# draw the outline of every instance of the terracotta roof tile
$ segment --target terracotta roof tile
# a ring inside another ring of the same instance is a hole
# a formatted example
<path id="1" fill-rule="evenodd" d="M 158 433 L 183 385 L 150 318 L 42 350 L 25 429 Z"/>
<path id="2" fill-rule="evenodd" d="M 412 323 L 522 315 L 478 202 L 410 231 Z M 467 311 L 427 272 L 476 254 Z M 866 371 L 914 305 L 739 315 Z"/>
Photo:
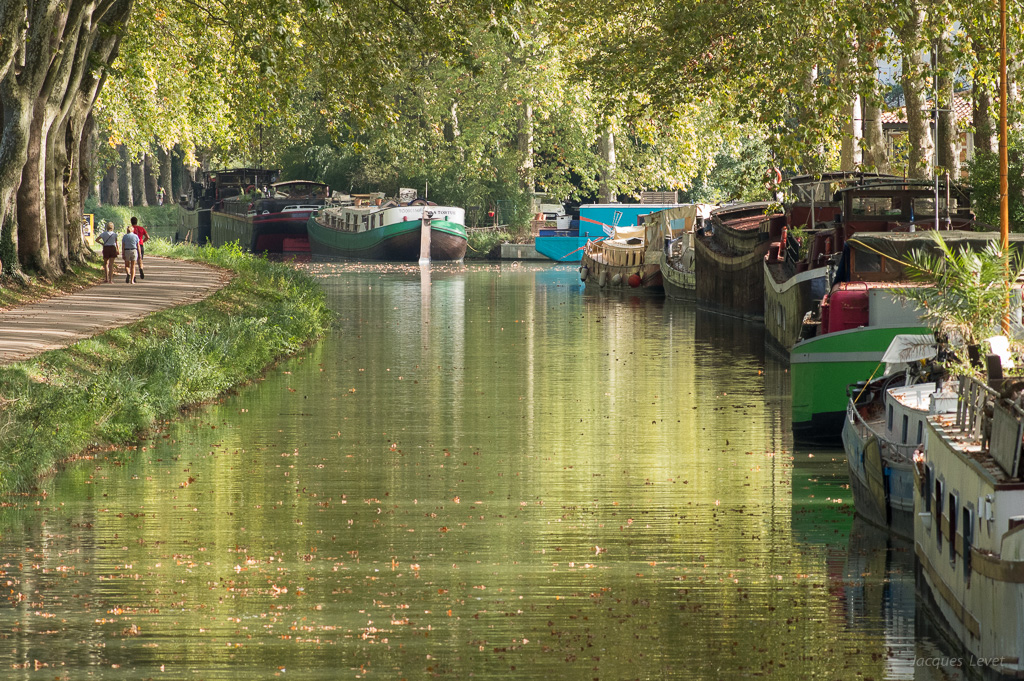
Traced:
<path id="1" fill-rule="evenodd" d="M 953 108 L 958 121 L 971 121 L 973 117 L 973 110 L 972 101 L 966 92 L 954 94 Z M 882 121 L 883 125 L 895 125 L 906 124 L 906 108 L 904 107 L 896 110 L 888 111 L 882 113 Z M 926 103 L 926 109 L 930 110 L 933 106 L 933 100 L 929 99 Z"/>

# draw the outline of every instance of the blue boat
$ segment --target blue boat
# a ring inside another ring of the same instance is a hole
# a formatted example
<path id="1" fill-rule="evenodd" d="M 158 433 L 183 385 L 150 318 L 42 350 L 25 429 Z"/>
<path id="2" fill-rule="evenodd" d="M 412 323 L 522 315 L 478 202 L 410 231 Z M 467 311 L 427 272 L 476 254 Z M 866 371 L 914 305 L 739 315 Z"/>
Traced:
<path id="1" fill-rule="evenodd" d="M 557 235 L 546 235 L 542 232 L 534 241 L 537 252 L 557 262 L 581 262 L 584 248 L 587 242 L 613 235 L 614 227 L 624 228 L 641 224 L 640 217 L 663 210 L 680 206 L 685 204 L 628 204 L 613 203 L 609 204 L 584 204 L 580 206 L 578 230 L 557 230 Z"/>

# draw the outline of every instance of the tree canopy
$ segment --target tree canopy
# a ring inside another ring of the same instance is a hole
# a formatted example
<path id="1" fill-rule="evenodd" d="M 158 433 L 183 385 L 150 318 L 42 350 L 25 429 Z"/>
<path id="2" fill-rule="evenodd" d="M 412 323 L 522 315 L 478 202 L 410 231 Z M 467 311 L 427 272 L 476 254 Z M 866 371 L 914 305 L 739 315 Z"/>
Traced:
<path id="1" fill-rule="evenodd" d="M 907 106 L 908 174 L 924 177 L 956 165 L 947 153 L 936 169 L 932 145 L 948 145 L 958 122 L 931 129 L 927 102 L 939 82 L 939 103 L 947 102 L 955 83 L 967 83 L 978 113 L 959 127 L 974 130 L 978 147 L 989 148 L 997 55 L 994 11 L 964 0 L 813 3 L 791 0 L 712 3 L 690 0 L 654 4 L 637 0 L 446 0 L 250 0 L 240 3 L 175 0 L 31 0 L 0 5 L 0 97 L 4 124 L 0 149 L 0 256 L 4 275 L 16 276 L 21 267 L 53 274 L 87 253 L 77 229 L 82 199 L 99 177 L 126 162 L 167 164 L 171 156 L 191 166 L 273 165 L 346 190 L 430 186 L 432 197 L 469 206 L 515 205 L 522 220 L 534 191 L 567 200 L 630 196 L 647 189 L 677 189 L 705 199 L 753 198 L 772 166 L 788 173 L 887 166 L 880 116 L 889 86 L 879 78 L 880 64 L 895 64 Z M 1010 4 L 1010 52 L 1022 47 L 1022 7 Z M 933 74 L 927 53 L 934 48 L 938 57 Z"/>

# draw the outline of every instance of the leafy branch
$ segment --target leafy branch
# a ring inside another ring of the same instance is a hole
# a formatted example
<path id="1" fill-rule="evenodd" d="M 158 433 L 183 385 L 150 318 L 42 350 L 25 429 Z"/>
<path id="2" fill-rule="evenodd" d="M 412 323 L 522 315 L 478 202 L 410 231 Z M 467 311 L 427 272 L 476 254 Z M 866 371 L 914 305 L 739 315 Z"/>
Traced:
<path id="1" fill-rule="evenodd" d="M 893 291 L 897 298 L 917 304 L 922 312 L 921 319 L 937 332 L 965 345 L 975 345 L 998 329 L 1002 319 L 1009 312 L 1010 284 L 1022 274 L 1024 267 L 1019 253 L 1011 253 L 1008 270 L 999 243 L 994 239 L 979 251 L 965 245 L 955 249 L 948 244 L 940 232 L 934 230 L 931 234 L 935 242 L 935 249 L 916 249 L 908 255 L 908 277 L 918 286 L 904 286 Z"/>

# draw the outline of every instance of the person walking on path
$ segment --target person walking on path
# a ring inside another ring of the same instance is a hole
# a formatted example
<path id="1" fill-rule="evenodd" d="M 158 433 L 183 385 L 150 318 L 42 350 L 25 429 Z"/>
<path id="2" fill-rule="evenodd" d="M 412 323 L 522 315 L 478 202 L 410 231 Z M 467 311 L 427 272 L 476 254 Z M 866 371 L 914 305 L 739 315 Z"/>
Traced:
<path id="1" fill-rule="evenodd" d="M 103 245 L 102 253 L 104 260 L 104 265 L 105 283 L 113 283 L 116 266 L 116 259 L 118 255 L 117 238 L 116 229 L 113 222 L 109 221 L 105 224 L 104 231 L 100 232 L 95 240 Z"/>
<path id="2" fill-rule="evenodd" d="M 139 225 L 137 217 L 131 217 L 131 231 L 139 237 L 138 256 L 138 268 L 139 278 L 144 279 L 143 260 L 145 252 L 145 244 L 149 239 L 147 230 L 143 226 Z"/>
<path id="3" fill-rule="evenodd" d="M 75 292 L 5 309 L 0 312 L 0 367 L 15 362 L 27 361 L 45 351 L 62 348 L 90 337 L 139 320 L 154 312 L 197 302 L 225 286 L 234 277 L 232 273 L 195 262 L 165 258 L 150 254 L 150 264 L 158 267 L 163 277 L 158 295 L 144 286 L 134 286 L 123 289 L 113 289 L 98 285 L 86 287 Z M 4 407 L 0 400 L 0 423 L 3 423 Z"/>
<path id="4" fill-rule="evenodd" d="M 122 238 L 122 249 L 126 272 L 126 283 L 135 283 L 136 265 L 138 255 L 139 237 L 129 229 Z"/>

